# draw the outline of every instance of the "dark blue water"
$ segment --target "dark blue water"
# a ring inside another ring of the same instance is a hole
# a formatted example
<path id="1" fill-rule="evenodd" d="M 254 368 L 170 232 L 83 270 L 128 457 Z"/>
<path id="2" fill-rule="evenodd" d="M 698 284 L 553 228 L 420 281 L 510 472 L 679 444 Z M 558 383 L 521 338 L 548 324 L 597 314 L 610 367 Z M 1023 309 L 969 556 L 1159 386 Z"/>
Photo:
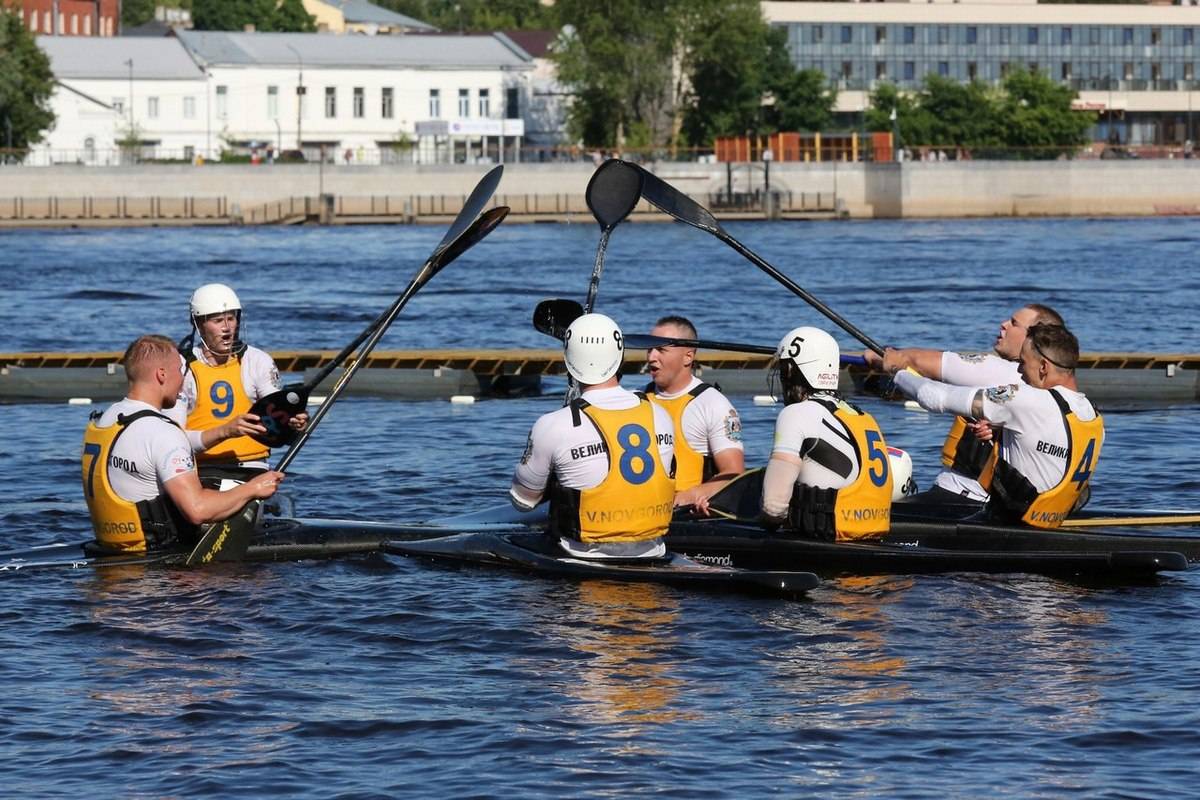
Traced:
<path id="1" fill-rule="evenodd" d="M 138 569 L 4 574 L 0 627 L 0 752 L 6 797 L 560 797 L 565 796 L 1156 797 L 1193 795 L 1200 738 L 1200 580 L 1191 572 L 1139 587 L 1099 587 L 1031 576 L 907 576 L 831 580 L 802 602 L 696 594 L 668 588 L 546 581 L 478 569 L 444 569 L 387 555 L 316 562 L 229 566 L 198 572 Z M 988 348 L 998 321 L 1029 299 L 1059 305 L 1089 350 L 1196 351 L 1198 223 L 1190 220 L 1054 221 L 731 225 L 732 232 L 870 334 L 886 342 Z M 340 347 L 393 298 L 442 236 L 433 227 L 0 233 L 0 350 L 113 350 L 145 330 L 183 335 L 189 290 L 210 279 L 231 282 L 243 296 L 250 342 L 277 348 Z M 288 486 L 301 515 L 413 520 L 500 502 L 530 423 L 559 401 L 551 397 L 457 405 L 349 398 L 339 403 L 297 462 Z M 382 347 L 546 347 L 527 322 L 537 299 L 559 295 L 582 299 L 599 230 L 580 226 L 505 226 L 418 293 Z M 635 331 L 667 311 L 693 316 L 706 336 L 764 343 L 820 318 L 714 239 L 682 226 L 628 225 L 614 233 L 598 306 Z M 7 549 L 87 537 L 76 455 L 86 407 L 0 406 L 0 517 Z M 1200 506 L 1193 437 L 1200 411 L 1184 408 L 1111 415 L 1093 502 L 1109 506 Z M 932 481 L 944 420 L 869 401 L 890 441 L 912 451 L 923 486 Z M 750 463 L 766 459 L 775 410 L 742 399 Z"/>

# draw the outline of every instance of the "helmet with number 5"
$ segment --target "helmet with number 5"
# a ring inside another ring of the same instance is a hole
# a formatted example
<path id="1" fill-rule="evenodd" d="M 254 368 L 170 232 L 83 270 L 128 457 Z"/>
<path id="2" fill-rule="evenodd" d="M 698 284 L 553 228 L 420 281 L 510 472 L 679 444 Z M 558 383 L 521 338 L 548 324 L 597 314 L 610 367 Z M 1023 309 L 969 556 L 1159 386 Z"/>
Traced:
<path id="1" fill-rule="evenodd" d="M 838 387 L 840 363 L 840 349 L 835 339 L 825 331 L 814 327 L 804 326 L 789 331 L 780 342 L 776 350 L 776 357 L 780 365 L 780 374 L 786 391 L 795 384 L 795 373 L 802 377 L 808 391 L 836 391 Z"/>
<path id="2" fill-rule="evenodd" d="M 602 314 L 593 313 L 582 315 L 573 321 L 567 329 L 564 339 L 564 358 L 568 373 L 580 383 L 586 385 L 596 385 L 604 382 L 616 375 L 623 361 L 623 340 L 621 330 L 611 318 Z"/>

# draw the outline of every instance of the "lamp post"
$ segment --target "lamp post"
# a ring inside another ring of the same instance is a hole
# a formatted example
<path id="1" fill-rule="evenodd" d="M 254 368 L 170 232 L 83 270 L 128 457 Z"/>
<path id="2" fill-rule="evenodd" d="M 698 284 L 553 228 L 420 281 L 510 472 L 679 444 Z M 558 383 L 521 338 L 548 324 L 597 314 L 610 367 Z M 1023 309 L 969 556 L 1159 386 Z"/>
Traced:
<path id="1" fill-rule="evenodd" d="M 302 112 L 304 99 L 306 92 L 303 80 L 303 63 L 301 55 L 291 44 L 286 44 L 287 48 L 293 52 L 296 56 L 298 61 L 298 82 L 296 90 L 297 102 L 297 133 L 296 144 L 297 150 L 303 152 L 302 139 Z"/>
<path id="2" fill-rule="evenodd" d="M 125 63 L 128 67 L 129 98 L 128 102 L 129 106 L 128 113 L 129 119 L 130 135 L 132 138 L 133 132 L 133 122 L 134 118 L 133 113 L 133 59 L 128 59 Z"/>

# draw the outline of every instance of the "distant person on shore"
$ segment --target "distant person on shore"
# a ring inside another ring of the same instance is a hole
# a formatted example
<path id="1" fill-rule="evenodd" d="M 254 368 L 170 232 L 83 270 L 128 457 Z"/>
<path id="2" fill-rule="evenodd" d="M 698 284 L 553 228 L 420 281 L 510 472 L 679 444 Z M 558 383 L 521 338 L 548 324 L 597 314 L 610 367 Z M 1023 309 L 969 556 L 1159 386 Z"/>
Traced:
<path id="1" fill-rule="evenodd" d="M 814 327 L 799 327 L 785 334 L 776 351 L 776 361 L 784 406 L 776 421 L 773 449 L 763 477 L 761 506 L 763 520 L 772 525 L 784 524 L 796 535 L 827 541 L 875 538 L 889 530 L 894 481 L 885 440 L 873 417 L 846 402 L 839 394 L 840 348 L 830 333 Z"/>
<path id="2" fill-rule="evenodd" d="M 266 472 L 224 493 L 202 487 L 195 468 L 193 445 L 186 433 L 165 412 L 175 406 L 185 378 L 175 344 L 165 336 L 149 335 L 136 339 L 125 352 L 123 362 L 128 383 L 127 396 L 90 421 L 85 432 L 82 454 L 82 483 L 97 542 L 109 550 L 136 552 L 176 549 L 193 546 L 199 525 L 228 518 L 239 512 L 250 500 L 270 498 L 284 476 L 277 472 Z"/>
<path id="3" fill-rule="evenodd" d="M 559 544 L 569 555 L 585 558 L 655 558 L 667 553 L 663 539 L 672 517 L 676 485 L 670 470 L 673 460 L 673 426 L 668 413 L 641 394 L 628 391 L 618 384 L 624 351 L 621 331 L 614 321 L 603 314 L 580 315 L 568 328 L 563 342 L 566 370 L 580 384 L 581 396 L 562 408 L 541 416 L 534 425 L 510 488 L 511 501 L 518 510 L 533 510 L 549 492 L 550 531 L 559 537 Z"/>
<path id="4" fill-rule="evenodd" d="M 676 495 L 675 506 L 695 505 L 701 513 L 706 513 L 708 499 L 731 479 L 744 472 L 744 449 L 740 417 L 730 401 L 715 387 L 700 380 L 694 373 L 696 348 L 668 345 L 647 350 L 647 366 L 652 381 L 643 389 L 651 401 L 667 410 L 674 424 L 674 444 Z M 698 339 L 697 331 L 689 319 L 679 316 L 663 316 L 649 332 L 654 336 L 677 339 Z"/>
<path id="5" fill-rule="evenodd" d="M 233 290 L 224 284 L 208 284 L 195 289 L 190 302 L 191 332 L 178 346 L 188 365 L 181 396 L 187 411 L 187 429 L 206 432 L 248 412 L 256 401 L 282 389 L 279 371 L 270 355 L 241 341 L 242 304 Z M 223 479 L 242 480 L 266 469 L 270 448 L 250 436 L 243 435 L 222 442 L 197 455 L 201 473 L 206 482 L 215 485 Z M 286 422 L 293 430 L 301 430 L 307 425 L 308 415 L 301 411 Z"/>
<path id="6" fill-rule="evenodd" d="M 1026 331 L 1018 365 L 1021 381 L 986 388 L 960 387 L 924 378 L 908 370 L 896 373 L 896 387 L 929 411 L 967 416 L 985 422 L 984 437 L 992 435 L 992 425 L 999 428 L 999 446 L 979 481 L 990 494 L 986 508 L 990 517 L 1006 522 L 1018 521 L 1040 528 L 1054 528 L 1088 500 L 1090 480 L 1096 468 L 1104 438 L 1103 419 L 1085 395 L 1078 391 L 1074 372 L 1080 356 L 1077 338 L 1062 325 L 1034 324 Z"/>
<path id="7" fill-rule="evenodd" d="M 887 349 L 882 357 L 870 350 L 863 353 L 869 366 L 892 374 L 910 368 L 927 378 L 957 386 L 972 387 L 996 386 L 1020 381 L 1019 361 L 1027 330 L 1035 324 L 1064 325 L 1062 315 L 1047 305 L 1032 303 L 1017 310 L 1001 324 L 993 346 L 994 354 L 945 351 L 919 348 Z M 933 487 L 908 498 L 911 502 L 947 505 L 964 505 L 966 510 L 980 507 L 988 500 L 988 493 L 980 484 L 980 475 L 993 456 L 994 442 L 978 438 L 971 420 L 960 416 L 955 419 L 942 449 L 942 463 L 946 467 L 937 477 Z"/>

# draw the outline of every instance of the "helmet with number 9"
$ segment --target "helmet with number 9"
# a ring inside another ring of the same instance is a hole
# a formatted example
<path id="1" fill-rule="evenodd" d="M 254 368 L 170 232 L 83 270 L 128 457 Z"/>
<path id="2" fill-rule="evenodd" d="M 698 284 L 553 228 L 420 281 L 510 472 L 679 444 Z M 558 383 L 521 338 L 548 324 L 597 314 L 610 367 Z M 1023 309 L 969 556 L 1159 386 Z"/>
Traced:
<path id="1" fill-rule="evenodd" d="M 620 329 L 612 319 L 603 314 L 591 313 L 582 315 L 573 321 L 567 329 L 564 338 L 564 358 L 567 372 L 582 385 L 593 385 L 603 383 L 618 373 L 623 360 L 623 337 Z"/>

